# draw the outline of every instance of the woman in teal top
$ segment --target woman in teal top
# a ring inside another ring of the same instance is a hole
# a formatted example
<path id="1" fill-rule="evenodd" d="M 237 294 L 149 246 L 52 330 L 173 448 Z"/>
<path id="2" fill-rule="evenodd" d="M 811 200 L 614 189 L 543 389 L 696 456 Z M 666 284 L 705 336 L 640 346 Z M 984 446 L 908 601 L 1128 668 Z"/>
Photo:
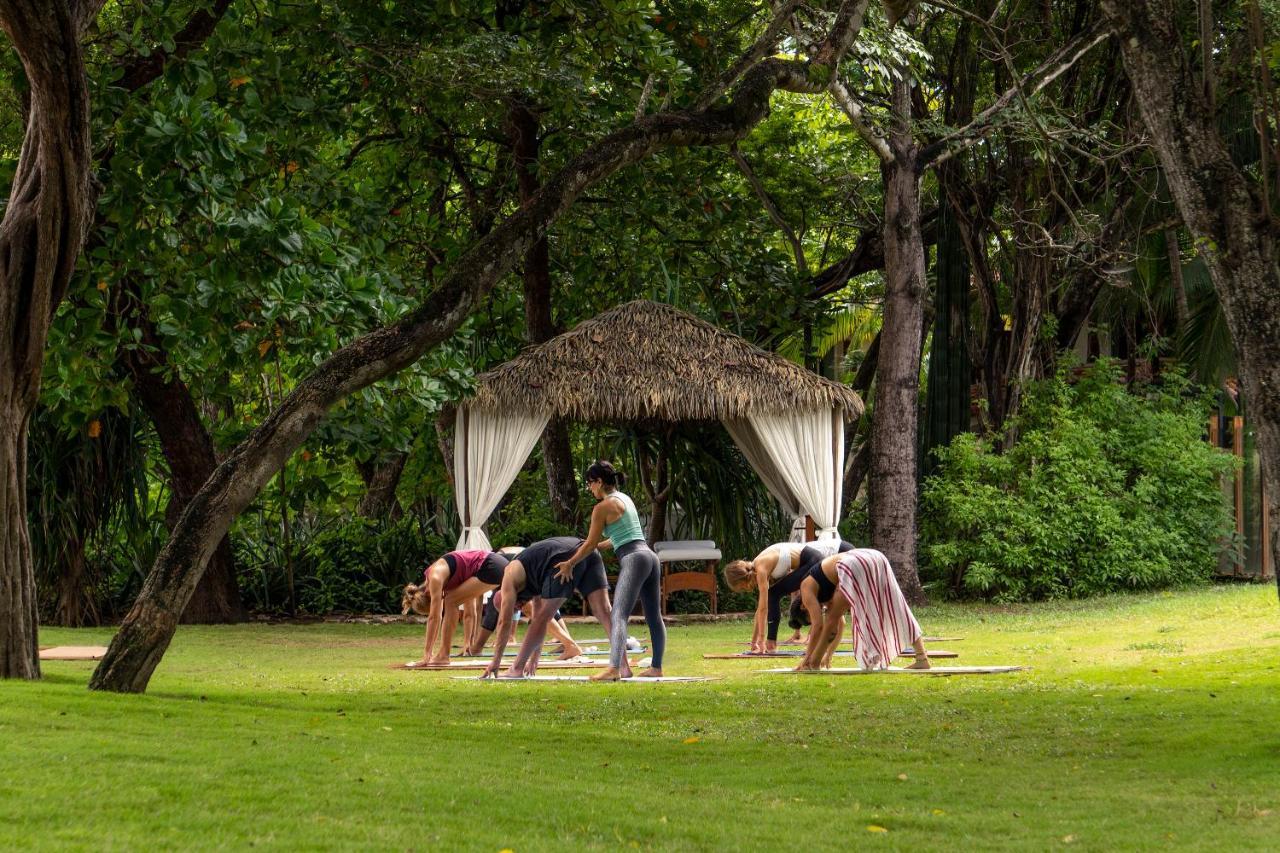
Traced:
<path id="1" fill-rule="evenodd" d="M 625 483 L 625 477 L 607 461 L 599 460 L 587 469 L 586 478 L 588 487 L 598 502 L 592 512 L 589 531 L 581 546 L 569 559 L 556 565 L 561 578 L 571 577 L 574 566 L 598 547 L 612 547 L 620 562 L 620 570 L 613 601 L 613 612 L 623 615 L 610 621 L 610 667 L 591 677 L 597 681 L 611 681 L 632 676 L 626 652 L 628 618 L 639 598 L 651 636 L 652 666 L 640 673 L 640 677 L 661 677 L 667 630 L 661 616 L 660 583 L 661 567 L 656 554 L 648 548 L 633 500 L 619 490 Z"/>

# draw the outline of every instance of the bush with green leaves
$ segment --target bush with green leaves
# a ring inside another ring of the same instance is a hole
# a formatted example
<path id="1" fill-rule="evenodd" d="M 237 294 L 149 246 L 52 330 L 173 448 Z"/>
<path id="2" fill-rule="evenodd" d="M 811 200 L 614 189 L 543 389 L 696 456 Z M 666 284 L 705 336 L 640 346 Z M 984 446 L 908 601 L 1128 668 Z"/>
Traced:
<path id="1" fill-rule="evenodd" d="M 1016 443 L 999 453 L 988 440 L 965 433 L 939 452 L 940 472 L 925 483 L 921 518 L 922 552 L 930 579 L 942 582 L 952 594 L 1006 601 L 1089 596 L 1113 591 L 1151 589 L 1208 582 L 1224 548 L 1232 549 L 1231 520 L 1220 482 L 1234 470 L 1234 458 L 1208 445 L 1203 438 L 1211 401 L 1176 371 L 1165 373 L 1156 383 L 1125 388 L 1115 363 L 1097 362 L 1074 380 L 1070 368 L 1028 387 L 1025 407 L 1015 426 Z"/>
<path id="2" fill-rule="evenodd" d="M 279 530 L 242 523 L 233 539 L 242 592 L 249 607 L 256 612 L 283 612 L 290 609 L 289 572 L 291 568 L 297 613 L 321 615 L 337 612 L 378 613 L 399 612 L 402 585 L 420 578 L 425 564 L 453 546 L 417 519 L 408 517 L 392 522 L 353 517 L 335 517 L 321 522 L 296 521 L 291 530 L 289 552 L 285 554 Z"/>

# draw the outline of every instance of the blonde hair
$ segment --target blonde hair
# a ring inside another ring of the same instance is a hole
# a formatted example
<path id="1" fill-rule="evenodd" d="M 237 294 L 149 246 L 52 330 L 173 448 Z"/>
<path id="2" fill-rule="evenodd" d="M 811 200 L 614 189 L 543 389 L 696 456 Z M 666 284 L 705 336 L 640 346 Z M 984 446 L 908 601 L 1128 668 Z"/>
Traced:
<path id="1" fill-rule="evenodd" d="M 428 615 L 430 598 L 428 587 L 425 583 L 421 585 L 405 584 L 402 595 L 402 615 L 407 615 L 412 611 L 419 615 Z"/>
<path id="2" fill-rule="evenodd" d="M 755 575 L 753 562 L 746 560 L 736 560 L 727 564 L 724 568 L 725 581 L 730 590 L 737 592 L 749 591 L 755 584 Z"/>

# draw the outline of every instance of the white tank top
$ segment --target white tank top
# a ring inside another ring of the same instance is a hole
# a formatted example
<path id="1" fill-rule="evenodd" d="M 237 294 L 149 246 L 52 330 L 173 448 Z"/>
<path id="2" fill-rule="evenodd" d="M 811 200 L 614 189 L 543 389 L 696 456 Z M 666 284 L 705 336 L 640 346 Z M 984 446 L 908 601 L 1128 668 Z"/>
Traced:
<path id="1" fill-rule="evenodd" d="M 800 543 L 788 542 L 783 542 L 772 545 L 766 550 L 773 551 L 777 554 L 777 564 L 769 576 L 774 580 L 784 577 L 792 571 L 792 557 Z"/>
<path id="2" fill-rule="evenodd" d="M 804 543 L 804 546 L 818 552 L 824 559 L 839 553 L 839 549 L 841 545 L 841 540 L 832 538 L 828 538 Z"/>

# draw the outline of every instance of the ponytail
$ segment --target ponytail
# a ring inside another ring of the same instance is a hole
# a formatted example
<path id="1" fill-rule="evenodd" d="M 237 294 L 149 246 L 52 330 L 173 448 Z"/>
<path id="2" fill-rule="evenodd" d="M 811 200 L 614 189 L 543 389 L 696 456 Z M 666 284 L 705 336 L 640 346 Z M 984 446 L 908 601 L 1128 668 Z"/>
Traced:
<path id="1" fill-rule="evenodd" d="M 591 465 L 587 470 L 585 476 L 587 481 L 599 480 L 607 486 L 620 489 L 625 487 L 626 477 L 622 472 L 617 471 L 609 461 L 601 459 Z"/>

